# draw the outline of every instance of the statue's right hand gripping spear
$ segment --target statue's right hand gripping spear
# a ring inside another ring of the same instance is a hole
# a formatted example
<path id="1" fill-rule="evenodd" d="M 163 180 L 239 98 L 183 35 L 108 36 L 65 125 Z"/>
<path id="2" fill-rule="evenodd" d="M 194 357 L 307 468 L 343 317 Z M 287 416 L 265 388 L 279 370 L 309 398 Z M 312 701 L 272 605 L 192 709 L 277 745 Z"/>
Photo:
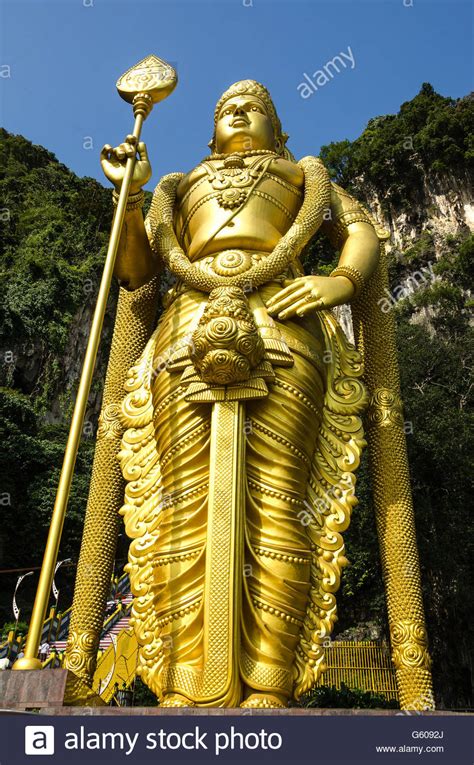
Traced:
<path id="1" fill-rule="evenodd" d="M 38 650 L 56 563 L 75 464 L 82 430 L 112 278 L 137 157 L 134 149 L 128 152 L 125 168 L 122 181 L 93 319 L 71 423 L 39 580 L 23 657 L 15 662 L 13 669 L 18 670 L 42 669 L 42 664 L 38 657 Z M 135 121 L 131 137 L 133 146 L 138 146 L 143 123 L 155 104 L 167 97 L 173 90 L 177 82 L 176 72 L 171 66 L 154 55 L 150 55 L 123 74 L 117 82 L 117 89 L 122 98 L 133 105 Z"/>

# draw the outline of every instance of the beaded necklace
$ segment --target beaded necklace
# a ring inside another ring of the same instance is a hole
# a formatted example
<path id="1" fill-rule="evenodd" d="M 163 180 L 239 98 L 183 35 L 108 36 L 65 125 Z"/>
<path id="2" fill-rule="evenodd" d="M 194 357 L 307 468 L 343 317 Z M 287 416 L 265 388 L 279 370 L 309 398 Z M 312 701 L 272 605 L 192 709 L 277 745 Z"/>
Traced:
<path id="1" fill-rule="evenodd" d="M 227 153 L 213 153 L 202 160 L 203 162 L 206 161 L 225 159 L 234 155 L 241 157 L 246 157 L 264 155 L 273 155 L 276 157 L 281 157 L 276 151 L 273 150 L 263 149 L 260 150 L 234 151 Z"/>

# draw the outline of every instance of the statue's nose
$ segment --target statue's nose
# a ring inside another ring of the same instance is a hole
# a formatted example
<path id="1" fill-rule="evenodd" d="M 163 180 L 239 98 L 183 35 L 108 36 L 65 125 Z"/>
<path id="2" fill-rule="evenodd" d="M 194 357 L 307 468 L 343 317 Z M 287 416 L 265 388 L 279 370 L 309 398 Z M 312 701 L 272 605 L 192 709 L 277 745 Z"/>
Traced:
<path id="1" fill-rule="evenodd" d="M 234 112 L 234 117 L 239 116 L 246 116 L 245 110 L 241 107 L 236 107 L 235 111 Z"/>

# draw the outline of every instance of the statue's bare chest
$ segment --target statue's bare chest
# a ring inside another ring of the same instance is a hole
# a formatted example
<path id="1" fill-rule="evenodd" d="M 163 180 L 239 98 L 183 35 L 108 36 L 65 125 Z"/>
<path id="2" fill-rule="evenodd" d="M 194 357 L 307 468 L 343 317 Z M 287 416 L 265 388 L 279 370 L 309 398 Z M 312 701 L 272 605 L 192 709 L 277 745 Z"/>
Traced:
<path id="1" fill-rule="evenodd" d="M 204 162 L 183 178 L 178 188 L 175 222 L 176 233 L 191 256 L 198 248 L 200 253 L 205 254 L 227 246 L 266 250 L 271 249 L 292 223 L 302 203 L 304 176 L 300 167 L 283 159 L 263 155 L 245 158 L 229 156 L 224 160 Z"/>

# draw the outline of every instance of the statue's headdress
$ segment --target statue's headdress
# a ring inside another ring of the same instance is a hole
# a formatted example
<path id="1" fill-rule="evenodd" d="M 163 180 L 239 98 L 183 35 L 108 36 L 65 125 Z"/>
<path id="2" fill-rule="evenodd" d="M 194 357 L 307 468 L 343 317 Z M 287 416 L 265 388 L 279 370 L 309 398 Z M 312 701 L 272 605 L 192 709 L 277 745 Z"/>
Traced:
<path id="1" fill-rule="evenodd" d="M 251 95 L 257 97 L 263 104 L 271 120 L 276 138 L 282 144 L 279 153 L 285 156 L 288 150 L 284 148 L 289 135 L 282 131 L 282 126 L 269 92 L 266 87 L 256 81 L 247 79 L 239 81 L 231 85 L 222 95 L 216 104 L 214 116 L 214 133 L 209 145 L 213 152 L 215 149 L 215 129 L 220 111 L 224 103 L 231 98 L 242 95 Z"/>

